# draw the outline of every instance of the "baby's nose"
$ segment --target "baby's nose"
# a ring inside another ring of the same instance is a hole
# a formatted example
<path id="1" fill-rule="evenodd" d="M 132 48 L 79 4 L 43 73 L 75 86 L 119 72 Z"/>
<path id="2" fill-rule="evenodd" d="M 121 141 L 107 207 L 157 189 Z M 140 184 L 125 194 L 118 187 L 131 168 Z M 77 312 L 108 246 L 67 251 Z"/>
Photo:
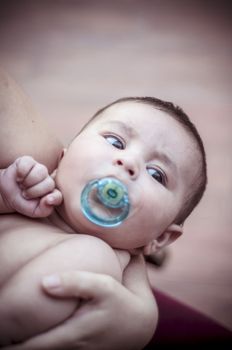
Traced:
<path id="1" fill-rule="evenodd" d="M 121 167 L 129 174 L 130 178 L 134 179 L 137 178 L 139 170 L 138 167 L 137 163 L 134 159 L 127 157 L 129 158 L 123 157 L 119 157 L 121 158 L 117 158 L 115 163 L 116 165 Z"/>

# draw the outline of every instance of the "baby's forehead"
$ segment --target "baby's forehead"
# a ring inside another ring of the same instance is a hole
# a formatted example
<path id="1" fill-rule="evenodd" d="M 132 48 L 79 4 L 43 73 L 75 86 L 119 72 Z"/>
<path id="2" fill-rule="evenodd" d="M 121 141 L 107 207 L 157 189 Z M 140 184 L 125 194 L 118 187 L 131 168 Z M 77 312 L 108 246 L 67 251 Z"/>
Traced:
<path id="1" fill-rule="evenodd" d="M 165 140 L 170 141 L 178 134 L 178 140 L 176 139 L 177 144 L 184 149 L 189 148 L 193 150 L 198 151 L 197 143 L 194 137 L 187 127 L 172 114 L 148 103 L 135 101 L 118 102 L 106 109 L 96 117 L 97 124 L 101 126 L 108 125 L 124 125 L 124 129 L 128 130 L 127 134 L 133 135 L 137 133 L 140 134 L 147 134 L 151 135 L 153 133 L 155 137 L 159 136 L 160 142 L 165 143 Z"/>
<path id="2" fill-rule="evenodd" d="M 183 122 L 179 120 L 171 113 L 160 108 L 150 104 L 150 103 L 138 101 L 122 101 L 124 102 L 119 102 L 112 105 L 107 108 L 93 118 L 92 121 L 96 121 L 109 122 L 115 119 L 119 120 L 129 127 L 136 127 L 136 124 L 146 123 L 151 125 L 156 126 L 156 123 L 162 122 L 162 120 L 167 120 L 166 125 L 169 130 L 176 128 L 183 130 L 188 134 L 191 139 L 194 139 L 188 129 Z"/>
<path id="3" fill-rule="evenodd" d="M 151 103 L 139 101 L 122 101 L 111 105 L 91 119 L 94 121 L 104 120 L 105 121 L 112 120 L 112 118 L 118 118 L 126 124 L 132 125 L 138 123 L 142 122 L 151 124 L 155 122 L 154 121 L 167 118 L 171 121 L 175 121 L 175 124 L 181 129 L 185 129 L 183 123 L 179 122 L 177 118 L 169 112 L 162 109 L 157 106 L 151 104 Z M 169 128 L 173 127 L 172 126 L 172 122 L 168 123 Z"/>

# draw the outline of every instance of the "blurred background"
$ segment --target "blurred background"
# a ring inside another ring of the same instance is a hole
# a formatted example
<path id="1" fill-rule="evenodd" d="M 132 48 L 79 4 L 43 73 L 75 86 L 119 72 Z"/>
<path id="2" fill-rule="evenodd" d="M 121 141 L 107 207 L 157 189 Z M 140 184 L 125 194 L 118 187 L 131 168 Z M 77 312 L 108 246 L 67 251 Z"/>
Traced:
<path id="1" fill-rule="evenodd" d="M 232 71 L 231 67 L 232 51 L 232 6 L 230 1 L 185 0 L 142 0 L 92 1 L 88 0 L 26 1 L 0 0 L 0 63 L 23 88 L 31 98 L 38 111 L 46 118 L 56 132 L 66 144 L 97 109 L 118 98 L 125 96 L 153 96 L 174 102 L 183 108 L 197 126 L 204 141 L 208 159 L 209 185 L 203 200 L 186 223 L 184 236 L 169 249 L 167 261 L 162 268 L 156 268 L 149 265 L 149 274 L 152 285 L 211 317 L 232 330 L 232 175 L 232 160 L 231 156 L 232 144 Z"/>

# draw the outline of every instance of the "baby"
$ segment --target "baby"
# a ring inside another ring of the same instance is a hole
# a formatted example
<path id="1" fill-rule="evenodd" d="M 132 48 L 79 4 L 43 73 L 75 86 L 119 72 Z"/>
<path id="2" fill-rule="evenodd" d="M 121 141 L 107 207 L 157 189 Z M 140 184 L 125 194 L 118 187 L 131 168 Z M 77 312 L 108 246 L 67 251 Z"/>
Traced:
<path id="1" fill-rule="evenodd" d="M 53 327 L 69 318 L 77 308 L 76 300 L 63 300 L 51 298 L 43 292 L 40 283 L 42 277 L 48 274 L 74 269 L 105 273 L 122 282 L 124 270 L 130 260 L 131 254 L 149 254 L 166 246 L 181 236 L 185 220 L 199 202 L 204 192 L 207 183 L 205 152 L 201 139 L 196 129 L 182 110 L 169 103 L 153 98 L 123 98 L 99 110 L 63 152 L 56 172 L 51 178 L 45 168 L 29 157 L 18 158 L 11 166 L 0 173 L 1 213 L 18 212 L 33 218 L 47 217 L 43 219 L 31 219 L 15 214 L 10 225 L 7 216 L 2 215 L 0 225 L 0 303 L 1 325 L 0 345 L 5 345 L 20 342 Z M 81 201 L 82 191 L 90 181 L 107 177 L 121 181 L 126 187 L 130 204 L 129 214 L 121 224 L 113 227 L 103 227 L 89 220 L 83 212 Z M 154 307 L 150 312 L 156 312 Z"/>

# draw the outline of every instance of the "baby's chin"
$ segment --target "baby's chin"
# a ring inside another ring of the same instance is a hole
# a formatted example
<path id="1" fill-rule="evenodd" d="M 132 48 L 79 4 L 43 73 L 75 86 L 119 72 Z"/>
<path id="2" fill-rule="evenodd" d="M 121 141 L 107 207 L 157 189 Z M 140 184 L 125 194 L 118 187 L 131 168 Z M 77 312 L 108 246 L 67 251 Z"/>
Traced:
<path id="1" fill-rule="evenodd" d="M 94 226 L 94 231 L 91 227 L 91 231 L 87 232 L 87 231 L 84 233 L 92 235 L 104 241 L 109 244 L 112 248 L 117 249 L 133 251 L 133 256 L 134 254 L 138 254 L 142 251 L 141 250 L 137 251 L 137 249 L 140 249 L 141 245 L 139 247 L 139 242 L 135 242 L 132 238 L 130 234 L 123 228 L 123 224 L 119 225 L 121 226 L 110 228 L 101 228 Z"/>
<path id="2" fill-rule="evenodd" d="M 141 240 L 141 234 L 139 234 L 139 239 L 136 239 L 136 228 L 138 225 L 133 229 L 134 224 L 130 221 L 134 219 L 134 215 L 128 217 L 120 224 L 114 227 L 103 227 L 92 222 L 84 215 L 79 205 L 74 205 L 71 207 L 65 207 L 63 204 L 63 207 L 61 206 L 59 213 L 62 218 L 65 222 L 72 230 L 72 232 L 90 235 L 98 238 L 104 241 L 109 244 L 112 248 L 126 250 L 130 250 L 135 254 L 139 254 L 141 251 L 140 247 L 143 246 L 143 242 Z M 106 215 L 106 210 L 99 207 L 98 210 L 99 215 Z"/>

